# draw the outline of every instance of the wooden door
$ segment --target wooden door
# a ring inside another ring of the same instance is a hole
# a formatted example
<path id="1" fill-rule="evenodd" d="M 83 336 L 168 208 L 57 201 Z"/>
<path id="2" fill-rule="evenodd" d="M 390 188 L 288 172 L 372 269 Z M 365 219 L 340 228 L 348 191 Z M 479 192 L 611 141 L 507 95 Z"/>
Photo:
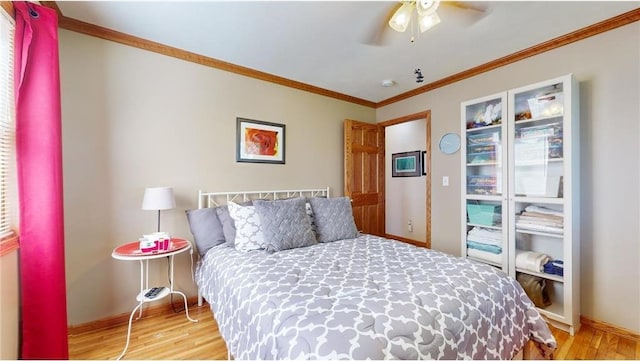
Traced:
<path id="1" fill-rule="evenodd" d="M 344 123 L 344 179 L 345 183 L 344 194 L 351 198 L 354 217 L 356 225 L 360 232 L 384 236 L 385 232 L 384 165 L 385 150 L 384 143 L 384 128 L 376 124 L 366 123 L 347 119 Z"/>

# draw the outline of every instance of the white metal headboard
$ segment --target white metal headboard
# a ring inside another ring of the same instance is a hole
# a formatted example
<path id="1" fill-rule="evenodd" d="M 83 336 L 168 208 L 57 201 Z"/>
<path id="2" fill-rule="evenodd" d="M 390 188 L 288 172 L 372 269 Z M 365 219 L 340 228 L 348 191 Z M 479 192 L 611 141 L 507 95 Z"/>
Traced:
<path id="1" fill-rule="evenodd" d="M 198 209 L 207 208 L 220 206 L 232 202 L 241 202 L 258 199 L 267 200 L 273 200 L 297 197 L 330 197 L 329 191 L 329 187 L 324 188 L 312 189 L 290 190 L 254 191 L 215 192 L 206 192 L 199 189 L 198 198 Z"/>
<path id="2" fill-rule="evenodd" d="M 330 197 L 329 191 L 329 187 L 324 188 L 312 189 L 289 190 L 255 191 L 214 192 L 207 192 L 200 190 L 198 192 L 198 209 L 221 206 L 233 201 L 236 202 L 241 202 L 258 199 L 269 200 L 273 200 L 297 197 Z M 198 306 L 202 306 L 203 302 L 202 294 L 200 289 L 198 289 Z"/>

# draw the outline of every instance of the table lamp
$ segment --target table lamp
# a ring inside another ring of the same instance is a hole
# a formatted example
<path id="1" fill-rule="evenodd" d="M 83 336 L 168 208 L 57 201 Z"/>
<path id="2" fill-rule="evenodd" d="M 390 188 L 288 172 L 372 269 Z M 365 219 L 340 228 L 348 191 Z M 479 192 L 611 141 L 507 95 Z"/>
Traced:
<path id="1" fill-rule="evenodd" d="M 160 232 L 160 210 L 166 210 L 175 208 L 175 200 L 173 191 L 172 187 L 154 187 L 152 188 L 147 188 L 146 187 L 141 209 L 146 210 L 157 210 L 158 214 L 158 232 Z"/>

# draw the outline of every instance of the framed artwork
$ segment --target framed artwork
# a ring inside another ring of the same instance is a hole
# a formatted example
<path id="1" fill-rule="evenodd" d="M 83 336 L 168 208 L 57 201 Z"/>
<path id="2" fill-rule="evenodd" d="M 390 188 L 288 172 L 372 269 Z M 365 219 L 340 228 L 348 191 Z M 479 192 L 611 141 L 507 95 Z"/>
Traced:
<path id="1" fill-rule="evenodd" d="M 422 155 L 421 151 L 414 151 L 408 152 L 396 153 L 392 154 L 392 177 L 417 177 L 421 176 L 423 172 L 421 164 Z"/>
<path id="2" fill-rule="evenodd" d="M 285 164 L 285 124 L 280 124 L 242 118 L 237 118 L 237 137 L 236 141 L 237 145 L 236 161 L 239 162 Z"/>

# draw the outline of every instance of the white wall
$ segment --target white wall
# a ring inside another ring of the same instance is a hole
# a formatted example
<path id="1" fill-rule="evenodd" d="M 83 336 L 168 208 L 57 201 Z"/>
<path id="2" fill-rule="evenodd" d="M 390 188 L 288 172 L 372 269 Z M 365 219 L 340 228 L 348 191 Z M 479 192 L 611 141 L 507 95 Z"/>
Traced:
<path id="1" fill-rule="evenodd" d="M 419 150 L 423 151 L 426 147 L 426 119 L 420 119 L 412 121 L 385 127 L 385 165 L 385 191 L 387 195 L 385 202 L 385 225 L 386 233 L 426 243 L 426 177 L 392 177 L 392 154 L 396 153 Z M 410 232 L 407 225 L 410 220 L 414 230 Z"/>
<path id="2" fill-rule="evenodd" d="M 162 228 L 175 236 L 191 239 L 184 210 L 197 208 L 197 190 L 222 191 L 322 187 L 329 186 L 333 195 L 343 195 L 343 120 L 347 118 L 375 122 L 374 109 L 249 78 L 60 29 L 60 48 L 62 103 L 67 295 L 69 324 L 76 325 L 131 311 L 139 285 L 139 268 L 137 263 L 112 259 L 111 252 L 118 245 L 136 240 L 142 234 L 156 230 L 156 212 L 140 210 L 144 188 L 154 186 L 173 186 L 176 197 L 177 209 L 162 212 Z M 236 116 L 286 124 L 286 165 L 235 163 Z M 191 296 L 197 293 L 191 278 L 188 254 L 176 256 L 176 286 Z M 152 283 L 166 283 L 166 262 L 152 262 Z"/>
<path id="3" fill-rule="evenodd" d="M 581 281 L 581 310 L 583 315 L 640 333 L 640 212 L 640 75 L 640 23 L 637 22 L 521 61 L 379 109 L 376 115 L 378 122 L 429 109 L 432 117 L 432 248 L 460 256 L 460 152 L 450 157 L 437 152 L 437 140 L 446 132 L 460 132 L 460 102 L 570 73 L 574 74 L 580 83 L 581 143 L 581 202 L 582 206 Z M 439 181 L 445 175 L 450 176 L 450 187 L 442 187 Z"/>
<path id="4" fill-rule="evenodd" d="M 18 251 L 14 251 L 0 257 L 0 313 L 1 317 L 0 324 L 0 359 L 4 360 L 17 359 L 19 354 L 19 297 L 18 274 Z"/>

